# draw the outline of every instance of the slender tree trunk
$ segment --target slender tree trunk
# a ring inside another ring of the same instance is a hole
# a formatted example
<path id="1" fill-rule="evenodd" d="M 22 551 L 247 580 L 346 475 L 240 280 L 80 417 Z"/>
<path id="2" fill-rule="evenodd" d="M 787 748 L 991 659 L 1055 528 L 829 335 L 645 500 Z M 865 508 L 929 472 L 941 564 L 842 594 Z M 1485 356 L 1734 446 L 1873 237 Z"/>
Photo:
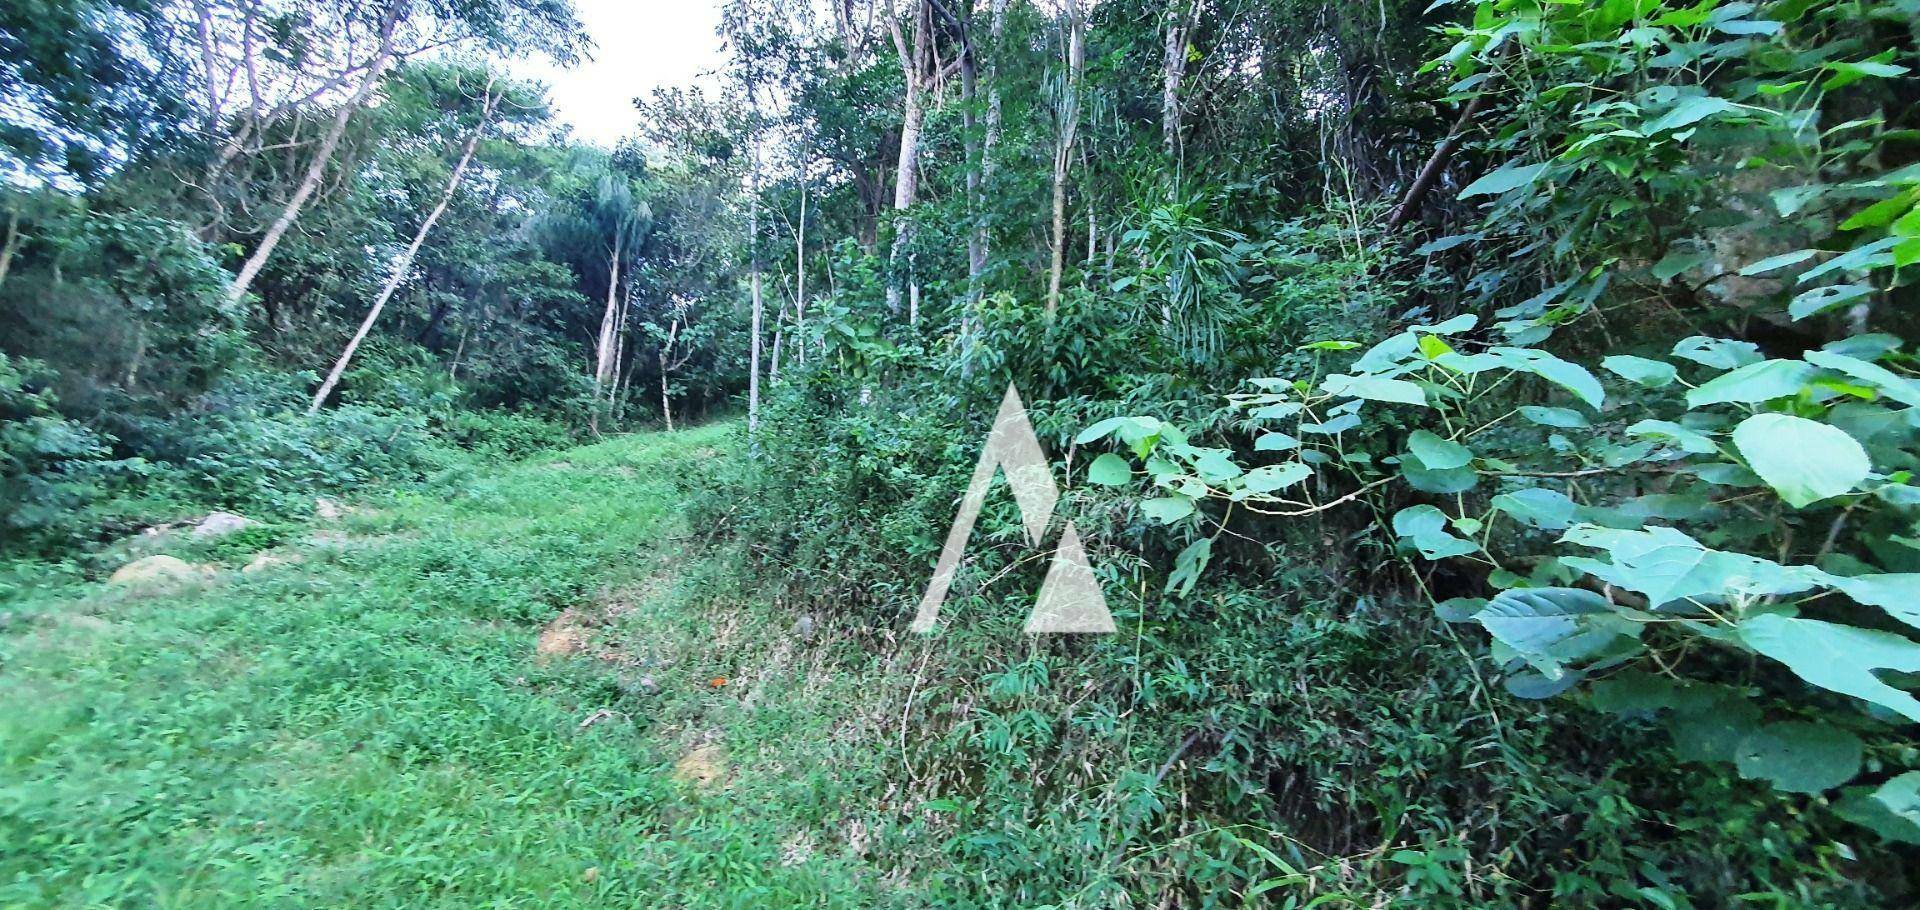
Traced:
<path id="1" fill-rule="evenodd" d="M 924 112 L 918 87 L 910 87 L 906 101 L 893 208 L 895 230 L 889 257 L 889 274 L 886 297 L 889 310 L 898 313 L 901 303 L 904 260 L 911 241 L 912 225 L 907 214 L 917 193 L 917 176 L 920 138 L 923 126 Z"/>
<path id="2" fill-rule="evenodd" d="M 135 320 L 135 347 L 122 379 L 122 388 L 129 391 L 133 389 L 138 377 L 148 345 L 146 328 L 143 322 Z"/>
<path id="3" fill-rule="evenodd" d="M 889 311 L 897 314 L 901 303 L 904 260 L 911 241 L 912 225 L 906 214 L 917 196 L 918 166 L 925 111 L 924 94 L 928 87 L 926 56 L 930 46 L 931 36 L 928 20 L 930 13 L 928 0 L 916 0 L 913 17 L 914 36 L 910 47 L 896 17 L 889 15 L 889 23 L 902 69 L 905 91 L 893 206 L 895 232 L 890 252 L 886 298 Z M 917 321 L 917 311 L 910 314 L 910 322 Z"/>
<path id="4" fill-rule="evenodd" d="M 1162 118 L 1163 150 L 1177 170 L 1183 158 L 1181 89 L 1186 70 L 1188 37 L 1199 0 L 1169 0 L 1165 13 L 1161 114 Z M 1172 183 L 1177 184 L 1177 177 Z"/>
<path id="5" fill-rule="evenodd" d="M 1000 137 L 1003 114 L 999 73 L 999 58 L 1004 27 L 1006 0 L 990 0 L 989 50 L 987 71 L 988 97 L 980 166 L 983 185 L 991 182 L 995 168 L 994 151 Z M 983 249 L 990 250 L 986 226 L 983 222 L 975 227 L 982 237 Z"/>
<path id="6" fill-rule="evenodd" d="M 668 334 L 658 353 L 658 363 L 660 375 L 660 387 L 662 414 L 666 429 L 671 432 L 674 428 L 669 389 L 669 374 L 678 367 L 671 365 L 671 357 L 681 325 L 681 317 L 676 315 L 671 322 Z M 683 357 L 680 363 L 686 362 Z"/>
<path id="7" fill-rule="evenodd" d="M 749 181 L 749 216 L 751 322 L 748 429 L 750 436 L 757 431 L 759 417 L 763 322 L 764 310 L 761 252 L 759 243 L 760 203 L 759 199 L 761 155 L 756 123 L 756 134 L 749 139 L 753 143 L 751 171 Z"/>
<path id="8" fill-rule="evenodd" d="M 428 234 L 449 206 L 459 186 L 497 102 L 489 82 L 480 121 L 469 135 L 441 198 L 423 222 L 401 257 L 395 264 L 388 279 L 355 333 L 345 347 L 311 402 L 308 415 L 316 414 L 336 387 L 355 353 L 408 273 Z"/>
<path id="9" fill-rule="evenodd" d="M 469 326 L 463 330 L 449 367 L 449 380 L 458 382 L 458 372 L 462 362 L 471 331 Z"/>
<path id="10" fill-rule="evenodd" d="M 19 230 L 20 212 L 16 207 L 9 214 L 8 224 L 4 244 L 0 246 L 0 284 L 4 284 L 14 258 L 23 241 L 24 237 Z"/>
<path id="11" fill-rule="evenodd" d="M 595 347 L 595 367 L 589 423 L 590 432 L 597 436 L 599 432 L 599 416 L 601 396 L 610 375 L 611 355 L 615 335 L 619 301 L 618 293 L 624 249 L 622 232 L 616 231 L 612 250 L 609 260 L 609 284 L 606 303 Z"/>
<path id="12" fill-rule="evenodd" d="M 769 358 L 768 382 L 770 386 L 777 385 L 781 367 L 782 352 L 784 333 L 783 328 L 784 312 L 775 321 L 775 328 Z"/>
<path id="13" fill-rule="evenodd" d="M 666 429 L 670 432 L 674 429 L 669 392 L 668 376 L 664 354 L 661 359 L 661 371 L 660 386 L 662 410 Z"/>
<path id="14" fill-rule="evenodd" d="M 195 5 L 197 33 L 207 100 L 204 123 L 209 136 L 217 129 L 223 107 L 223 99 L 218 77 L 212 30 L 212 12 L 206 0 L 196 0 Z"/>
<path id="15" fill-rule="evenodd" d="M 611 367 L 611 379 L 608 390 L 608 413 L 618 419 L 619 404 L 622 399 L 621 389 L 625 372 L 624 367 L 624 350 L 628 320 L 632 309 L 631 292 L 631 284 L 629 284 L 629 298 L 621 305 L 614 337 L 613 357 Z"/>
<path id="16" fill-rule="evenodd" d="M 353 113 L 361 108 L 392 60 L 394 32 L 410 0 L 392 0 L 381 23 L 378 53 L 350 98 L 341 104 L 298 187 L 228 288 L 227 301 L 231 306 L 244 299 L 252 283 L 318 186 L 338 146 Z"/>
<path id="17" fill-rule="evenodd" d="M 960 61 L 963 141 L 966 158 L 965 166 L 965 187 L 968 213 L 972 228 L 968 235 L 968 301 L 978 297 L 980 278 L 986 263 L 985 236 L 980 228 L 983 224 L 982 152 L 976 112 L 979 93 L 979 77 L 976 51 L 970 35 L 962 22 L 962 56 Z"/>
<path id="18" fill-rule="evenodd" d="M 800 209 L 796 235 L 795 253 L 796 269 L 795 313 L 796 317 L 796 332 L 803 331 L 806 302 L 805 240 L 807 227 L 806 222 L 808 206 L 806 168 L 804 160 L 800 172 Z M 799 353 L 798 362 L 804 364 L 805 347 L 803 335 L 796 335 Z"/>
<path id="19" fill-rule="evenodd" d="M 1389 231 L 1396 229 L 1419 214 L 1425 198 L 1447 167 L 1479 113 L 1490 101 L 1493 93 L 1484 89 L 1475 95 L 1462 110 L 1449 134 L 1435 149 L 1400 202 L 1391 212 L 1386 226 Z"/>
<path id="20" fill-rule="evenodd" d="M 1059 301 L 1064 263 L 1066 222 L 1065 217 L 1066 187 L 1079 120 L 1078 99 L 1079 84 L 1084 67 L 1084 26 L 1078 0 L 1065 0 L 1068 32 L 1067 69 L 1060 105 L 1058 131 L 1054 159 L 1052 195 L 1052 241 L 1046 313 L 1049 317 L 1055 313 Z"/>

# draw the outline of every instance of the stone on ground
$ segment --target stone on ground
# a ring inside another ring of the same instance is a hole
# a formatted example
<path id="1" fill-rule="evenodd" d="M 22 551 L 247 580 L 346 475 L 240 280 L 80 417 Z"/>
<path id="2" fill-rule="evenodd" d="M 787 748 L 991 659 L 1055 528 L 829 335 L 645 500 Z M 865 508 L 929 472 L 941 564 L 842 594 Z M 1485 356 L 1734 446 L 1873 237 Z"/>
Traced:
<path id="1" fill-rule="evenodd" d="M 215 511 L 202 518 L 192 529 L 192 536 L 196 538 L 212 538 L 224 536 L 241 530 L 253 524 L 251 520 L 234 513 L 222 511 Z"/>
<path id="2" fill-rule="evenodd" d="M 289 557 L 266 553 L 259 553 L 240 570 L 244 574 L 254 574 L 274 568 L 299 562 L 300 560 L 298 556 Z"/>
<path id="3" fill-rule="evenodd" d="M 146 588 L 185 584 L 202 581 L 211 577 L 215 571 L 210 567 L 192 564 L 171 556 L 163 555 L 153 555 L 137 560 L 118 569 L 109 578 L 109 582 L 116 585 L 135 588 Z"/>

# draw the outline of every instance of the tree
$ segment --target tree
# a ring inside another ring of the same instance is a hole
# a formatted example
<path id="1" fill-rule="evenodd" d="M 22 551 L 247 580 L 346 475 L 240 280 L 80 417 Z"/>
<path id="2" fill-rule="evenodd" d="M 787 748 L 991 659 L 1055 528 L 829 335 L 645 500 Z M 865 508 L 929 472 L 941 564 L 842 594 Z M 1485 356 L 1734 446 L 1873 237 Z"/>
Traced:
<path id="1" fill-rule="evenodd" d="M 504 92 L 496 92 L 494 76 L 488 75 L 477 102 L 478 112 L 476 121 L 468 133 L 460 154 L 450 173 L 444 190 L 435 206 L 423 220 L 410 243 L 394 264 L 390 275 L 357 330 L 348 342 L 313 398 L 308 413 L 317 413 L 334 389 L 360 345 L 365 339 L 392 296 L 411 271 L 416 257 L 430 232 L 447 209 L 458 189 L 483 135 L 486 131 Z"/>
<path id="2" fill-rule="evenodd" d="M 1052 239 L 1046 310 L 1050 316 L 1057 308 L 1064 265 L 1065 233 L 1066 183 L 1073 157 L 1080 116 L 1079 92 L 1085 66 L 1084 34 L 1085 24 L 1078 0 L 1064 0 L 1063 8 L 1064 52 L 1064 68 L 1056 106 L 1056 140 L 1053 158 L 1052 187 Z"/>
<path id="3" fill-rule="evenodd" d="M 897 54 L 904 87 L 893 200 L 894 237 L 889 258 L 887 304 L 890 311 L 897 313 L 900 309 L 902 280 L 913 283 L 909 308 L 909 323 L 918 323 L 918 286 L 907 273 L 911 266 L 903 263 L 912 240 L 913 228 L 908 212 L 918 195 L 921 146 L 927 98 L 944 73 L 935 61 L 932 0 L 913 0 L 908 16 L 911 20 L 911 40 L 902 30 L 900 20 L 889 0 L 887 23 Z"/>
<path id="4" fill-rule="evenodd" d="M 352 86 L 345 98 L 337 102 L 328 125 L 299 180 L 238 271 L 226 295 L 232 304 L 244 299 L 259 272 L 314 195 L 351 119 L 366 103 L 386 71 L 394 62 L 438 48 L 469 45 L 498 55 L 532 49 L 567 59 L 579 41 L 579 26 L 569 3 L 559 0 L 366 0 L 341 7 L 341 33 L 335 37 L 353 47 L 359 34 L 371 33 L 363 63 L 350 51 L 343 53 L 344 66 L 311 91 L 317 98 L 337 85 Z M 229 159 L 246 136 L 258 132 L 261 86 L 257 63 L 253 0 L 239 0 L 246 11 L 240 18 L 239 56 L 250 90 L 246 114 L 219 154 Z M 220 90 L 209 15 L 201 15 L 202 57 L 207 73 L 209 122 L 217 123 L 228 96 Z"/>

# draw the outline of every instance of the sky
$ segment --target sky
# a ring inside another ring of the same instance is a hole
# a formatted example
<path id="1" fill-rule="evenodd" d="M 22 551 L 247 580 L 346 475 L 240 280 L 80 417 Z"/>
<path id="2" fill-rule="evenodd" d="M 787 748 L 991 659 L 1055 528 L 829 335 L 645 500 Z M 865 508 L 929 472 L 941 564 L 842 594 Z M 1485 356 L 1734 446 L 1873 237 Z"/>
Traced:
<path id="1" fill-rule="evenodd" d="M 514 68 L 518 76 L 548 83 L 557 118 L 573 127 L 576 138 L 608 147 L 634 132 L 640 118 L 631 100 L 648 96 L 658 87 L 717 86 L 717 79 L 702 74 L 718 69 L 724 61 L 718 34 L 722 0 L 575 0 L 577 11 L 595 45 L 591 58 L 566 71 L 543 59 L 525 61 Z"/>

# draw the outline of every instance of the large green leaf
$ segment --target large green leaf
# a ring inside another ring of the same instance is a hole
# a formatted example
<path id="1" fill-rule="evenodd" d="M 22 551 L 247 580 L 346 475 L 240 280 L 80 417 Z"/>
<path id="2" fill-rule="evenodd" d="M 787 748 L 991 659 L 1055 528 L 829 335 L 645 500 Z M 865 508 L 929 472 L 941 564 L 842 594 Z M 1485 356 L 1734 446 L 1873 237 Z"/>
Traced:
<path id="1" fill-rule="evenodd" d="M 1860 771 L 1864 748 L 1861 740 L 1849 732 L 1826 725 L 1800 722 L 1786 722 L 1767 725 L 1747 736 L 1736 749 L 1735 764 L 1743 777 L 1769 780 L 1777 790 L 1801 793 L 1819 793 L 1846 783 Z"/>
<path id="2" fill-rule="evenodd" d="M 1683 100 L 1657 120 L 1646 126 L 1643 132 L 1650 134 L 1664 131 L 1681 129 L 1718 114 L 1744 110 L 1742 106 L 1726 99 L 1713 96 L 1696 96 Z"/>
<path id="3" fill-rule="evenodd" d="M 1644 419 L 1628 427 L 1626 431 L 1629 435 L 1644 436 L 1671 443 L 1689 454 L 1711 454 L 1718 450 L 1713 441 L 1703 434 L 1671 421 L 1652 419 Z"/>
<path id="4" fill-rule="evenodd" d="M 1255 451 L 1266 452 L 1291 450 L 1300 446 L 1300 440 L 1287 434 L 1278 432 L 1266 432 L 1255 440 Z"/>
<path id="5" fill-rule="evenodd" d="M 1818 501 L 1850 492 L 1871 473 L 1871 463 L 1859 443 L 1839 429 L 1823 423 L 1784 414 L 1758 414 L 1742 422 L 1733 433 L 1735 446 L 1754 472 L 1790 504 L 1799 509 Z"/>
<path id="6" fill-rule="evenodd" d="M 1762 360 L 1757 345 L 1750 342 L 1701 336 L 1692 336 L 1676 343 L 1671 354 L 1717 369 L 1731 369 Z"/>
<path id="7" fill-rule="evenodd" d="M 1473 453 L 1467 447 L 1425 430 L 1417 430 L 1408 437 L 1408 449 L 1425 467 L 1435 470 L 1443 470 L 1464 467 L 1473 459 Z"/>
<path id="8" fill-rule="evenodd" d="M 1557 679 L 1562 669 L 1553 649 L 1581 632 L 1583 619 L 1611 613 L 1611 606 L 1605 598 L 1591 591 L 1571 588 L 1511 589 L 1498 595 L 1474 618 L 1497 640 L 1505 644 L 1548 677 Z"/>
<path id="9" fill-rule="evenodd" d="M 1528 488 L 1494 496 L 1491 506 L 1528 525 L 1546 530 L 1558 530 L 1566 528 L 1571 522 L 1576 510 L 1576 504 L 1565 494 L 1559 491 L 1542 488 Z"/>
<path id="10" fill-rule="evenodd" d="M 1677 372 L 1674 366 L 1666 362 L 1629 355 L 1614 355 L 1603 358 L 1602 367 L 1628 380 L 1649 388 L 1658 388 L 1668 385 L 1676 378 Z"/>
<path id="11" fill-rule="evenodd" d="M 1887 781 L 1874 790 L 1864 787 L 1848 789 L 1846 797 L 1835 804 L 1835 811 L 1840 817 L 1869 829 L 1889 840 L 1912 845 L 1920 845 L 1920 771 L 1909 771 Z"/>
<path id="12" fill-rule="evenodd" d="M 1141 509 L 1147 516 L 1165 524 L 1170 524 L 1192 514 L 1195 510 L 1194 499 L 1183 494 L 1146 500 L 1141 505 Z"/>
<path id="13" fill-rule="evenodd" d="M 1529 405 L 1518 408 L 1522 417 L 1536 424 L 1557 428 L 1568 429 L 1590 427 L 1590 422 L 1584 415 L 1571 409 L 1555 407 Z"/>
<path id="14" fill-rule="evenodd" d="M 1462 199 L 1483 195 L 1497 195 L 1534 182 L 1547 169 L 1547 164 L 1520 165 L 1510 162 L 1498 169 L 1483 176 L 1462 189 L 1458 195 Z"/>
<path id="15" fill-rule="evenodd" d="M 1404 404 L 1425 405 L 1427 401 L 1421 387 L 1409 381 L 1365 375 L 1356 376 L 1344 375 L 1333 375 L 1322 381 L 1321 389 L 1333 395 L 1347 395 L 1365 399 Z"/>
<path id="16" fill-rule="evenodd" d="M 1673 528 L 1656 526 L 1641 530 L 1621 530 L 1581 524 L 1562 537 L 1564 542 L 1605 550 L 1610 562 L 1581 557 L 1562 557 L 1562 564 L 1619 587 L 1644 594 L 1654 609 L 1685 600 L 1713 603 L 1731 599 L 1799 593 L 1824 583 L 1827 575 L 1811 567 L 1783 565 L 1755 557 L 1710 549 L 1693 538 Z"/>
<path id="17" fill-rule="evenodd" d="M 1779 661 L 1808 683 L 1878 705 L 1920 722 L 1920 700 L 1881 681 L 1875 671 L 1920 672 L 1920 645 L 1902 636 L 1816 620 L 1765 613 L 1740 622 L 1735 630 L 1739 640 L 1760 654 Z"/>
<path id="18" fill-rule="evenodd" d="M 1822 286 L 1799 293 L 1789 303 L 1789 314 L 1792 319 L 1799 320 L 1846 302 L 1872 294 L 1875 289 L 1869 285 L 1858 283 Z"/>
<path id="19" fill-rule="evenodd" d="M 1426 559 L 1433 560 L 1470 554 L 1478 550 L 1477 546 L 1452 534 L 1448 528 L 1449 520 L 1442 511 L 1432 505 L 1417 505 L 1400 511 L 1393 517 L 1392 524 L 1396 534 L 1412 543 Z"/>
<path id="20" fill-rule="evenodd" d="M 1805 359 L 1812 364 L 1842 373 L 1876 387 L 1888 397 L 1912 407 L 1920 407 L 1920 384 L 1904 378 L 1874 363 L 1831 351 L 1812 351 L 1805 354 Z"/>
<path id="21" fill-rule="evenodd" d="M 1858 603 L 1879 607 L 1895 618 L 1909 625 L 1920 628 L 1920 573 L 1896 573 L 1867 575 L 1848 577 L 1830 577 L 1830 583 Z"/>
<path id="22" fill-rule="evenodd" d="M 1597 379 L 1585 368 L 1559 358 L 1545 351 L 1533 348 L 1495 347 L 1485 353 L 1497 358 L 1503 366 L 1536 375 L 1571 392 L 1585 403 L 1597 410 L 1604 404 L 1605 393 Z"/>
<path id="23" fill-rule="evenodd" d="M 1123 457 L 1113 453 L 1103 453 L 1092 462 L 1087 471 L 1086 478 L 1088 482 L 1101 485 L 1119 485 L 1128 483 L 1131 479 L 1132 471 L 1131 467 Z"/>
<path id="24" fill-rule="evenodd" d="M 1811 249 L 1803 249 L 1766 258 L 1742 268 L 1737 273 L 1742 276 L 1753 276 L 1763 274 L 1803 262 L 1816 256 L 1818 251 Z"/>
<path id="25" fill-rule="evenodd" d="M 1248 472 L 1242 482 L 1246 489 L 1257 494 L 1265 494 L 1294 485 L 1311 476 L 1313 470 L 1306 465 L 1298 462 L 1289 462 L 1284 464 L 1258 467 Z"/>
<path id="26" fill-rule="evenodd" d="M 1742 366 L 1688 391 L 1686 395 L 1688 406 L 1694 408 L 1721 403 L 1756 403 L 1799 394 L 1819 371 L 1806 362 L 1775 359 Z"/>
<path id="27" fill-rule="evenodd" d="M 1435 494 L 1451 494 L 1470 490 L 1479 483 L 1479 474 L 1470 467 L 1437 470 L 1428 468 L 1415 458 L 1402 458 L 1399 465 L 1401 474 L 1414 489 Z"/>

